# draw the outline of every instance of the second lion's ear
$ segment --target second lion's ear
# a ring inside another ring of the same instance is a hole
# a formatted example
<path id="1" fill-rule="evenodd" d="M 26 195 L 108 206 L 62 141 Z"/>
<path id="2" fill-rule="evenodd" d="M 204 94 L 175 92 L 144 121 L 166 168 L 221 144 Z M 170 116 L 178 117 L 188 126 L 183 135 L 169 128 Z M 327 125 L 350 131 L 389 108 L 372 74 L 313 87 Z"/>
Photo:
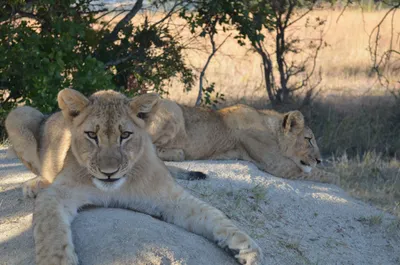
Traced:
<path id="1" fill-rule="evenodd" d="M 75 117 L 79 115 L 84 108 L 86 108 L 89 103 L 89 101 L 84 95 L 77 91 L 73 89 L 63 89 L 58 93 L 58 97 L 57 98 L 59 107 L 62 111 L 64 118 L 68 120 L 72 120 Z"/>
<path id="2" fill-rule="evenodd" d="M 304 122 L 304 117 L 300 111 L 291 111 L 287 113 L 285 113 L 284 118 L 282 124 L 283 129 L 285 133 L 286 134 L 290 132 L 290 133 L 299 134 L 304 128 L 305 120 Z"/>
<path id="3" fill-rule="evenodd" d="M 129 101 L 129 105 L 132 111 L 135 115 L 139 115 L 141 113 L 149 113 L 160 98 L 159 94 L 155 93 L 147 93 L 149 94 L 145 94 L 135 97 Z"/>

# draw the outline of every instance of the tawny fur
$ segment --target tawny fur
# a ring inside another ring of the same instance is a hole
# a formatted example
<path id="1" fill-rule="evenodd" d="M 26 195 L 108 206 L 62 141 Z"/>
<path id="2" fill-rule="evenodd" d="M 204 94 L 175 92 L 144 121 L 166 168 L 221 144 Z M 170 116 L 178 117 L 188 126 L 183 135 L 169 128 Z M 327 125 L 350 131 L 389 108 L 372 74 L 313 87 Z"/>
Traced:
<path id="1" fill-rule="evenodd" d="M 28 106 L 23 106 L 15 109 L 9 113 L 5 123 L 9 138 L 12 145 L 9 149 L 10 155 L 14 151 L 16 156 L 20 159 L 27 168 L 37 175 L 37 177 L 26 182 L 23 186 L 23 194 L 27 197 L 34 198 L 42 188 L 45 188 L 51 184 L 57 175 L 63 168 L 67 152 L 71 145 L 71 133 L 67 125 L 61 112 L 55 113 L 47 117 L 38 110 Z M 174 177 L 188 180 L 202 179 L 207 176 L 200 172 L 184 170 L 177 167 L 168 166 L 169 170 Z M 183 159 L 183 152 L 175 152 L 171 155 L 176 159 Z M 140 111 L 141 105 L 139 104 L 134 111 Z M 145 100 L 141 103 L 145 105 Z"/>
<path id="2" fill-rule="evenodd" d="M 189 194 L 175 182 L 165 165 L 157 156 L 150 138 L 144 128 L 144 122 L 136 117 L 139 103 L 134 100 L 130 100 L 115 92 L 98 92 L 87 99 L 76 91 L 68 89 L 60 92 L 58 100 L 65 120 L 65 126 L 69 128 L 71 145 L 66 154 L 62 169 L 52 185 L 39 194 L 35 202 L 35 209 L 33 219 L 37 265 L 60 264 L 78 264 L 78 258 L 74 250 L 70 225 L 79 208 L 85 205 L 117 206 L 143 212 L 179 226 L 187 230 L 205 237 L 232 253 L 240 264 L 262 264 L 262 252 L 255 242 L 245 233 L 237 228 L 223 213 Z M 116 181 L 105 183 L 107 179 Z"/>
<path id="3" fill-rule="evenodd" d="M 153 142 L 157 148 L 158 156 L 164 160 L 176 161 L 206 159 L 238 159 L 250 161 L 257 165 L 260 169 L 279 177 L 294 179 L 302 179 L 339 184 L 339 176 L 320 170 L 315 165 L 321 161 L 319 149 L 312 131 L 309 127 L 305 126 L 304 117 L 298 110 L 282 114 L 271 110 L 257 110 L 245 105 L 237 105 L 216 111 L 201 108 L 182 106 L 172 101 L 155 97 L 153 93 L 139 96 L 137 101 L 147 101 L 151 107 L 143 111 L 142 117 Z"/>

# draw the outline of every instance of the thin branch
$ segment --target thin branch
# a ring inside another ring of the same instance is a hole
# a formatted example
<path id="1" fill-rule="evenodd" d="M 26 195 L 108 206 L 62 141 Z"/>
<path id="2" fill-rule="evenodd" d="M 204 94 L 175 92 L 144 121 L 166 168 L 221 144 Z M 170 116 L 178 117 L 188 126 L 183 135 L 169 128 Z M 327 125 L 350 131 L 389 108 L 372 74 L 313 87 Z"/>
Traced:
<path id="1" fill-rule="evenodd" d="M 307 15 L 312 11 L 312 8 L 309 9 L 297 18 L 296 19 L 291 21 L 291 22 L 287 24 L 287 27 L 289 27 L 294 24 L 301 20 L 303 18 Z"/>
<path id="2" fill-rule="evenodd" d="M 24 17 L 34 19 L 40 21 L 40 20 L 35 14 L 22 11 L 17 11 L 16 13 L 20 15 L 22 17 Z"/>
<path id="3" fill-rule="evenodd" d="M 153 26 L 157 26 L 157 25 L 162 23 L 169 18 L 170 18 L 175 11 L 175 9 L 183 3 L 186 1 L 175 1 L 174 5 L 173 6 L 167 14 L 161 19 L 153 24 Z M 187 7 L 189 4 L 184 5 L 186 6 L 181 7 L 178 11 L 182 10 L 182 9 Z"/>
<path id="4" fill-rule="evenodd" d="M 295 91 L 300 89 L 307 85 L 314 74 L 316 68 L 318 55 L 322 47 L 323 41 L 323 39 L 321 35 L 319 46 L 315 49 L 315 52 L 313 56 L 312 57 L 313 61 L 313 65 L 311 70 L 307 75 L 302 81 L 301 84 L 291 89 L 291 91 Z M 321 80 L 313 87 L 315 88 L 321 81 Z M 321 34 L 322 36 L 322 31 Z"/>
<path id="5" fill-rule="evenodd" d="M 218 47 L 217 45 L 216 51 L 221 47 L 232 34 L 231 32 L 221 43 Z"/>
<path id="6" fill-rule="evenodd" d="M 349 6 L 352 2 L 351 0 L 348 0 L 344 8 L 343 8 L 336 21 L 336 23 L 338 23 L 341 17 L 344 13 L 345 11 Z"/>
<path id="7" fill-rule="evenodd" d="M 113 8 L 113 9 L 106 12 L 105 12 L 95 19 L 97 21 L 106 16 L 112 13 L 117 12 L 121 12 L 121 10 L 123 14 L 123 12 L 127 12 L 131 9 L 119 9 L 119 7 L 115 7 L 117 8 Z"/>
<path id="8" fill-rule="evenodd" d="M 201 103 L 203 87 L 203 81 L 205 74 L 205 73 L 212 58 L 219 49 L 226 41 L 232 34 L 229 34 L 221 43 L 221 44 L 216 47 L 215 45 L 214 36 L 215 33 L 210 33 L 210 40 L 212 48 L 212 52 L 211 53 L 208 57 L 206 63 L 203 68 L 200 74 L 199 81 L 199 90 L 195 105 L 195 106 L 199 106 Z M 215 27 L 215 22 L 213 26 Z"/>
<path id="9" fill-rule="evenodd" d="M 376 26 L 374 27 L 369 35 L 369 41 L 368 50 L 371 56 L 372 66 L 371 71 L 375 72 L 377 75 L 379 83 L 384 87 L 392 94 L 397 98 L 396 92 L 389 88 L 389 86 L 391 83 L 387 77 L 382 73 L 381 68 L 388 64 L 391 58 L 391 54 L 400 54 L 400 52 L 393 49 L 394 21 L 394 16 L 397 10 L 400 6 L 400 2 L 391 7 L 385 14 Z M 382 25 L 389 15 L 392 12 L 391 25 L 391 36 L 390 40 L 389 49 L 379 56 L 378 52 L 378 48 L 380 44 L 381 30 Z"/>
<path id="10" fill-rule="evenodd" d="M 271 55 L 266 48 L 265 48 L 263 43 L 259 41 L 256 41 L 253 45 L 253 46 L 257 52 L 261 55 L 262 59 L 262 60 L 265 82 L 267 93 L 270 100 L 273 104 L 275 104 L 277 100 L 275 80 L 273 70 L 273 65 L 271 59 Z"/>
<path id="11" fill-rule="evenodd" d="M 101 31 L 103 30 L 110 25 L 112 21 L 125 12 L 126 12 L 125 10 L 123 11 L 121 11 L 115 15 L 108 21 L 106 21 L 108 22 L 104 24 L 101 30 Z"/>
<path id="12" fill-rule="evenodd" d="M 290 19 L 295 6 L 295 4 L 291 1 L 289 1 L 289 7 L 286 13 L 286 17 L 284 23 L 284 28 L 286 29 L 288 25 Z"/>
<path id="13" fill-rule="evenodd" d="M 391 25 L 391 32 L 390 43 L 389 41 L 390 45 L 389 50 L 393 50 L 393 45 L 394 29 L 394 19 L 397 9 L 395 9 L 392 14 Z M 390 60 L 391 52 L 390 54 L 389 52 L 387 59 L 389 62 Z"/>
<path id="14" fill-rule="evenodd" d="M 112 42 L 114 41 L 118 38 L 118 34 L 121 29 L 139 12 L 143 5 L 143 0 L 137 0 L 135 4 L 130 11 L 126 14 L 124 18 L 120 20 L 114 28 L 113 31 L 104 39 L 108 42 Z"/>

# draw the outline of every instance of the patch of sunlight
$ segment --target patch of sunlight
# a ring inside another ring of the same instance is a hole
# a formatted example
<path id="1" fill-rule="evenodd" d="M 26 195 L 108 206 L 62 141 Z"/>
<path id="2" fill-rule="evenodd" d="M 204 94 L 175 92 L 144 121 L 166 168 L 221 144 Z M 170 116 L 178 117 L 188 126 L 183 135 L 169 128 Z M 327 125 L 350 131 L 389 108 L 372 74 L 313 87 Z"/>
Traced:
<path id="1" fill-rule="evenodd" d="M 32 219 L 32 213 L 28 213 L 25 215 L 21 216 L 16 219 L 12 217 L 12 220 L 0 220 L 1 224 L 0 229 L 0 244 L 4 243 L 18 237 L 19 236 L 31 229 Z M 18 225 L 15 224 L 18 223 Z"/>
<path id="2" fill-rule="evenodd" d="M 311 197 L 316 199 L 326 201 L 343 204 L 348 204 L 349 202 L 349 201 L 343 198 L 331 195 L 327 193 L 317 192 L 315 192 L 311 194 Z"/>
<path id="3" fill-rule="evenodd" d="M 165 264 L 178 265 L 182 265 L 187 263 L 185 260 L 181 259 L 177 259 L 174 254 L 174 252 L 167 248 L 161 248 L 156 245 L 150 244 L 146 246 L 146 248 L 140 251 L 139 252 L 136 257 L 136 264 Z"/>
<path id="4" fill-rule="evenodd" d="M 331 191 L 332 188 L 330 187 L 325 187 L 317 185 L 313 185 L 312 188 L 319 191 L 327 192 Z"/>
<path id="5" fill-rule="evenodd" d="M 0 161 L 0 168 L 4 168 L 7 169 L 9 167 L 17 167 L 22 166 L 22 163 L 17 160 L 15 162 L 11 162 L 7 159 L 4 159 L 8 161 L 6 163 L 2 163 L 2 161 Z M 3 160 L 2 158 L 1 160 Z"/>
<path id="6" fill-rule="evenodd" d="M 27 178 L 23 175 L 25 175 L 28 177 L 32 177 L 32 174 L 30 173 L 22 174 L 20 173 L 18 177 L 14 177 L 6 178 L 2 179 L 0 183 L 1 186 L 8 186 L 19 185 L 26 182 L 26 181 L 31 178 Z"/>

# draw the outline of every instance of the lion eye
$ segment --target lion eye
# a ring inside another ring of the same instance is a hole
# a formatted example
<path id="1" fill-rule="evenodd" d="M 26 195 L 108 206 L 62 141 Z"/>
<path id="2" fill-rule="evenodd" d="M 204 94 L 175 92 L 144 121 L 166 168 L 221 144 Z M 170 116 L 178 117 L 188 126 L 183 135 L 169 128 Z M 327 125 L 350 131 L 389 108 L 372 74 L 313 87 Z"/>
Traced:
<path id="1" fill-rule="evenodd" d="M 95 132 L 89 131 L 85 131 L 85 132 L 89 138 L 96 140 L 97 138 L 97 134 Z"/>
<path id="2" fill-rule="evenodd" d="M 309 143 L 312 147 L 313 145 L 311 140 L 313 139 L 310 137 L 305 137 L 306 141 L 307 139 Z"/>
<path id="3" fill-rule="evenodd" d="M 137 114 L 137 117 L 143 120 L 144 119 L 147 117 L 146 113 L 140 112 Z"/>
<path id="4" fill-rule="evenodd" d="M 130 132 L 126 131 L 122 133 L 120 137 L 121 139 L 121 140 L 129 138 L 132 133 L 133 135 L 133 132 Z"/>
<path id="5" fill-rule="evenodd" d="M 88 137 L 96 142 L 97 145 L 98 143 L 98 138 L 96 133 L 91 131 L 85 131 L 85 133 Z"/>

